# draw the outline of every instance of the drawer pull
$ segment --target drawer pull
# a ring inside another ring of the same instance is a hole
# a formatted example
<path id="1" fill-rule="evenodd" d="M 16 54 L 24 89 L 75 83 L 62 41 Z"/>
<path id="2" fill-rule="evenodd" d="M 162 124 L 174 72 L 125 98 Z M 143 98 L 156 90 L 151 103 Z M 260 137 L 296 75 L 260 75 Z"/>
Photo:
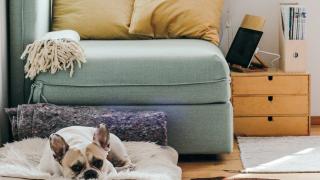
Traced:
<path id="1" fill-rule="evenodd" d="M 272 102 L 273 100 L 273 96 L 268 96 L 268 101 Z"/>
<path id="2" fill-rule="evenodd" d="M 268 76 L 268 80 L 271 81 L 273 80 L 273 76 Z"/>
<path id="3" fill-rule="evenodd" d="M 272 116 L 268 116 L 268 121 L 271 122 L 273 121 L 273 117 Z"/>

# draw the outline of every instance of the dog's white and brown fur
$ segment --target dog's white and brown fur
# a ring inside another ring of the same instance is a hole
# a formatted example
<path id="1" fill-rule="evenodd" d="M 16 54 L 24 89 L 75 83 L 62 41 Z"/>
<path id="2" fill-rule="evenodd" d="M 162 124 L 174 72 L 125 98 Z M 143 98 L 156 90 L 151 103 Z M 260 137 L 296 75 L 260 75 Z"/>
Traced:
<path id="1" fill-rule="evenodd" d="M 111 173 L 116 173 L 116 170 L 133 169 L 134 165 L 132 164 L 124 145 L 118 137 L 109 132 L 108 128 L 104 124 L 100 124 L 97 128 L 74 126 L 62 129 L 50 136 L 48 146 L 43 154 L 40 163 L 40 169 L 43 171 L 48 172 L 54 175 L 61 175 L 67 178 L 76 179 L 102 179 L 107 175 Z"/>

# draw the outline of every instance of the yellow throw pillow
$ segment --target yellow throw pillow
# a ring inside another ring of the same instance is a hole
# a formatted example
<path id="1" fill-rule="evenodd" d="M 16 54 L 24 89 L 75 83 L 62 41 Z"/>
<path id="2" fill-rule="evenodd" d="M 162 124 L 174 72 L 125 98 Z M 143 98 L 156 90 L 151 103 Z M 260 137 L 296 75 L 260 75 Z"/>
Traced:
<path id="1" fill-rule="evenodd" d="M 219 44 L 219 39 L 220 21 L 224 0 L 135 0 L 133 13 L 129 30 L 129 33 L 139 35 L 149 36 L 153 38 L 198 38 L 210 41 L 215 44 Z"/>
<path id="2" fill-rule="evenodd" d="M 134 0 L 53 0 L 53 22 L 52 27 L 53 31 L 58 30 L 71 29 L 77 31 L 80 35 L 82 39 L 128 39 L 135 38 L 129 34 L 128 30 L 133 9 Z"/>

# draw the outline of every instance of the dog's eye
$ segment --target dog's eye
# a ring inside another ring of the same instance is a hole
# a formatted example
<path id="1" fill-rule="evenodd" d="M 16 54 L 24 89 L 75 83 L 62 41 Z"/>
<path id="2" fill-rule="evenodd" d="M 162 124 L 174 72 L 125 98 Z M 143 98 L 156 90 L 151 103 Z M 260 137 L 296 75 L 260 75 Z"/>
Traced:
<path id="1" fill-rule="evenodd" d="M 82 168 L 83 170 L 83 165 L 79 163 L 76 164 L 72 166 L 71 167 L 72 171 L 77 172 L 81 172 Z"/>
<path id="2" fill-rule="evenodd" d="M 91 165 L 99 169 L 103 166 L 103 160 L 95 158 L 94 156 L 91 163 Z"/>

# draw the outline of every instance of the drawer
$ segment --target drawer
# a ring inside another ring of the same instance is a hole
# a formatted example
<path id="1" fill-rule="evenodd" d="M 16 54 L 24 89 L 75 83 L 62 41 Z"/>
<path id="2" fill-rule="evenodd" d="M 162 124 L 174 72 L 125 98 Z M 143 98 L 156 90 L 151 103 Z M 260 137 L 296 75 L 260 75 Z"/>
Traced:
<path id="1" fill-rule="evenodd" d="M 305 135 L 309 135 L 309 117 L 273 117 L 239 117 L 234 119 L 234 131 L 236 135 L 241 136 L 282 136 Z"/>
<path id="2" fill-rule="evenodd" d="M 257 116 L 270 115 L 304 115 L 308 116 L 309 112 L 309 101 L 308 96 L 253 96 L 247 97 L 232 97 L 232 101 L 234 109 L 234 116 L 254 116 L 259 115 Z"/>
<path id="3" fill-rule="evenodd" d="M 270 76 L 264 75 L 266 76 L 232 76 L 232 85 L 233 95 L 252 95 L 250 94 L 258 95 L 262 95 L 275 94 L 279 95 L 283 94 L 292 95 L 301 94 L 305 95 L 309 93 L 309 76 L 305 75 L 279 76 L 281 75 Z"/>

